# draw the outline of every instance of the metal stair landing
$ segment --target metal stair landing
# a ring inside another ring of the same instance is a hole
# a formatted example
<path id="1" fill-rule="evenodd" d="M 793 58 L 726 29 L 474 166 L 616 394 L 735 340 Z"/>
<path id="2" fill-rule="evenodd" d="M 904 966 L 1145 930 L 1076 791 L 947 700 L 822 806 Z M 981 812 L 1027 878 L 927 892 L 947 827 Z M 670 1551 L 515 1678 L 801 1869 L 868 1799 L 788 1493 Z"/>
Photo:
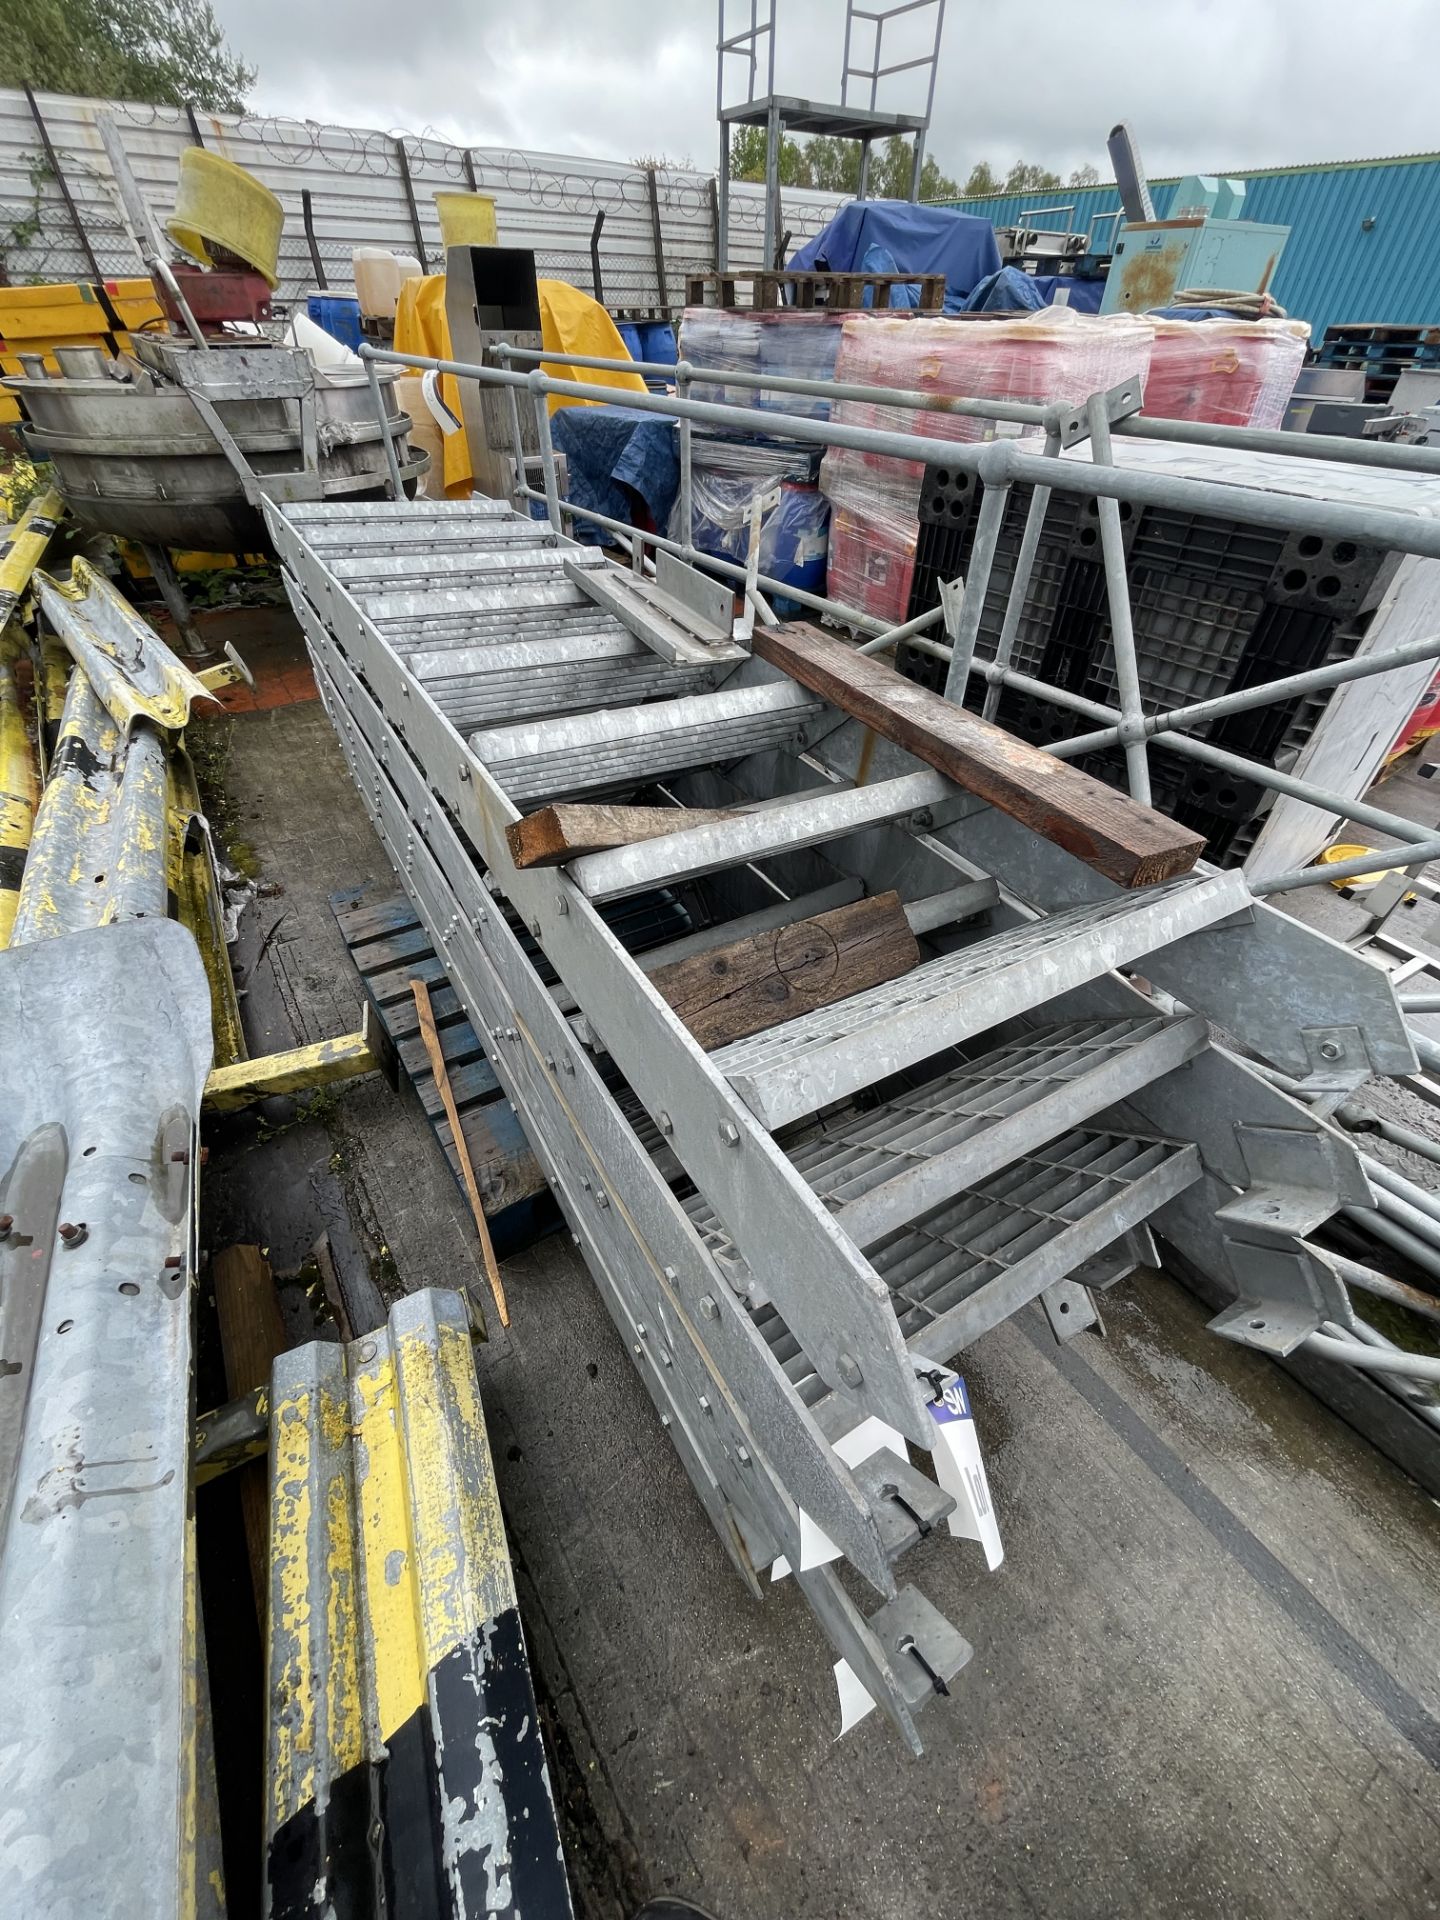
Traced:
<path id="1" fill-rule="evenodd" d="M 1250 895 L 1242 873 L 1190 874 L 1136 894 L 1121 895 L 1037 919 L 928 962 L 897 979 L 724 1047 L 710 1057 L 753 1113 L 772 1130 L 823 1108 L 961 1042 L 1048 1003 L 1068 990 L 1226 918 L 1247 906 Z"/>

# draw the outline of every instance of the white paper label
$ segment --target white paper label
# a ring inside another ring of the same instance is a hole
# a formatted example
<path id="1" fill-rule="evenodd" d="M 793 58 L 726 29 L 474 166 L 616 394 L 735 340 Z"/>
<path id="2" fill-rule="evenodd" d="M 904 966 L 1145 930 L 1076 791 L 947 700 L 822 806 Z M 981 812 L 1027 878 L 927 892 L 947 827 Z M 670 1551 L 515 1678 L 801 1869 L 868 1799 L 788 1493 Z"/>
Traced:
<path id="1" fill-rule="evenodd" d="M 938 1483 L 957 1503 L 947 1522 L 951 1535 L 976 1540 L 983 1548 L 990 1571 L 996 1569 L 1003 1561 L 1003 1550 L 970 1403 L 963 1379 L 957 1374 L 947 1384 L 940 1399 L 930 1404 L 930 1411 L 937 1427 L 937 1443 L 933 1456 Z"/>
<path id="2" fill-rule="evenodd" d="M 838 1738 L 848 1732 L 874 1708 L 875 1702 L 844 1658 L 834 1662 L 834 1672 L 839 1698 L 841 1721 Z"/>

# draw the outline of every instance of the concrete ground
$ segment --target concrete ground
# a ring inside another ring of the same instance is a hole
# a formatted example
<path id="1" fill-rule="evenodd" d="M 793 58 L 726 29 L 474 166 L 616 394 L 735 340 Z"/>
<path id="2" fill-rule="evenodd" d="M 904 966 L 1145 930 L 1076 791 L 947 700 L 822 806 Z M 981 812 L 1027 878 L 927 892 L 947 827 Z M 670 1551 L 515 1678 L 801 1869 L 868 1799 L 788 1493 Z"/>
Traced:
<path id="1" fill-rule="evenodd" d="M 1435 1657 L 1440 1531 L 1433 1502 L 1267 1362 L 1205 1334 L 1203 1310 L 1167 1275 L 1135 1277 L 1105 1297 L 1109 1335 L 1057 1348 L 1036 1309 L 984 1338 L 966 1361 L 1007 1556 L 993 1576 L 970 1544 L 932 1537 L 904 1569 L 975 1644 L 973 1664 L 921 1721 L 928 1754 L 911 1761 L 878 1713 L 841 1741 L 828 1648 L 791 1582 L 752 1604 L 731 1571 L 594 1288 L 564 1236 L 552 1236 L 506 1266 L 513 1325 L 479 1350 L 481 1383 L 533 1660 L 549 1726 L 578 1896 L 587 1915 L 626 1915 L 646 1893 L 683 1892 L 726 1920 L 896 1920 L 932 1910 L 1066 1920 L 1121 1916 L 1408 1916 L 1440 1913 L 1440 1674 Z M 328 904 L 331 891 L 390 879 L 318 702 L 294 697 L 212 721 L 230 804 L 269 886 L 246 933 L 253 1043 L 314 1039 L 354 1026 L 360 991 Z M 482 1283 L 466 1207 L 414 1094 L 371 1079 L 347 1088 L 325 1119 L 285 1135 L 283 1182 L 264 1171 L 277 1144 L 245 1138 L 211 1172 L 223 1232 L 269 1241 L 276 1267 L 297 1264 L 323 1224 L 388 1287 Z M 274 649 L 282 677 L 286 642 L 270 615 L 234 617 L 226 636 Z"/>

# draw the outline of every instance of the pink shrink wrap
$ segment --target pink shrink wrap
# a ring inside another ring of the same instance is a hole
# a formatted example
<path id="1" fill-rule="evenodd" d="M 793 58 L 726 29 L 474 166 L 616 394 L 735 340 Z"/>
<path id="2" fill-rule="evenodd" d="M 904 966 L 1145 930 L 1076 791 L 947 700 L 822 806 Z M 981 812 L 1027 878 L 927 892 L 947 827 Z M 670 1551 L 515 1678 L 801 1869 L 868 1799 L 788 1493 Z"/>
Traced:
<path id="1" fill-rule="evenodd" d="M 1204 320 L 1158 319 L 1143 410 L 1147 416 L 1270 429 L 1278 428 L 1303 363 L 1310 335 L 1307 322 L 1274 318 L 1251 321 L 1218 317 Z"/>
<path id="2" fill-rule="evenodd" d="M 1145 381 L 1155 326 L 1147 317 L 1125 313 L 1098 317 L 1050 308 L 1004 320 L 856 315 L 846 320 L 835 370 L 836 383 L 877 386 L 970 398 L 1075 403 L 1130 378 Z M 822 489 L 833 502 L 827 593 L 880 619 L 899 623 L 906 618 L 917 533 L 916 521 L 924 462 L 833 447 L 822 462 Z M 998 423 L 961 415 L 842 400 L 832 410 L 836 423 L 960 442 L 994 438 Z"/>

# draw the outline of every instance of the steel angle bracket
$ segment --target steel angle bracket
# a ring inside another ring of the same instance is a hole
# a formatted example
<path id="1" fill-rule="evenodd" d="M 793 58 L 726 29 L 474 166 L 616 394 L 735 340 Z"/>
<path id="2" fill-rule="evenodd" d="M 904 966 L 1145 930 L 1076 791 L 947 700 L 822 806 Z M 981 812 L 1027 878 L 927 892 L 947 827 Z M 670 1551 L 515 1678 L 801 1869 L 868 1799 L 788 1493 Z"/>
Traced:
<path id="1" fill-rule="evenodd" d="M 1234 1131 L 1251 1178 L 1244 1193 L 1217 1210 L 1216 1219 L 1237 1292 L 1237 1302 L 1214 1319 L 1209 1327 L 1221 1336 L 1284 1357 L 1327 1320 L 1349 1325 L 1352 1313 L 1348 1292 L 1332 1265 L 1303 1238 L 1333 1215 L 1343 1193 L 1348 1204 L 1374 1205 L 1373 1194 L 1363 1176 L 1347 1180 L 1348 1160 L 1327 1130 L 1238 1123 Z"/>
<path id="2" fill-rule="evenodd" d="M 1326 1321 L 1349 1325 L 1353 1311 L 1343 1280 L 1318 1250 L 1301 1245 L 1293 1235 L 1279 1231 L 1267 1241 L 1255 1229 L 1243 1239 L 1225 1233 L 1223 1240 L 1239 1295 L 1237 1302 L 1209 1322 L 1210 1330 L 1239 1344 L 1249 1345 L 1281 1359 L 1288 1355 Z"/>
<path id="3" fill-rule="evenodd" d="M 458 1293 L 427 1288 L 394 1305 L 385 1326 L 346 1345 L 316 1342 L 277 1357 L 270 1387 L 270 1597 L 267 1653 L 266 1914 L 275 1917 L 390 1911 L 387 1889 L 403 1887 L 412 1910 L 453 1920 L 507 1913 L 568 1917 L 572 1912 L 555 1808 L 472 1355 L 468 1314 Z"/>
<path id="4" fill-rule="evenodd" d="M 377 735 L 384 724 L 358 683 L 322 636 L 317 648 L 317 680 L 372 818 L 423 921 L 431 928 L 461 999 L 487 1031 L 502 1036 L 491 1057 L 612 1312 L 723 1540 L 735 1544 L 715 1493 L 743 1519 L 745 1537 L 767 1544 L 758 1566 L 782 1550 L 798 1565 L 801 1551 L 797 1505 L 802 1505 L 881 1593 L 893 1592 L 892 1577 L 872 1514 L 692 1228 L 686 1215 L 537 976 L 442 809 L 434 806 L 409 756 L 397 755 L 383 772 L 366 731 Z"/>
<path id="5" fill-rule="evenodd" d="M 210 999 L 194 941 L 178 924 L 162 919 L 88 930 L 0 955 L 0 1487 L 0 1669 L 8 1676 L 0 1733 L 0 1866 L 7 1907 L 18 1914 L 144 1915 L 173 1920 L 206 1910 L 195 1841 L 203 1785 L 197 1760 L 197 1604 L 193 1556 L 191 1276 L 195 1265 L 195 1178 L 198 1107 L 210 1056 Z"/>
<path id="6" fill-rule="evenodd" d="M 1048 410 L 1045 421 L 1046 432 L 1058 439 L 1062 451 L 1089 440 L 1090 428 L 1087 417 L 1087 403 L 1083 402 L 1076 406 L 1057 405 Z M 1131 379 L 1103 392 L 1104 409 L 1107 421 L 1111 426 L 1138 413 L 1143 403 L 1143 389 L 1140 381 Z"/>
<path id="7" fill-rule="evenodd" d="M 661 552 L 654 581 L 613 565 L 597 567 L 568 556 L 563 562 L 565 577 L 581 588 L 596 604 L 619 619 L 622 625 L 657 656 L 675 665 L 696 666 L 739 662 L 749 657 L 749 650 L 731 639 L 730 609 L 734 597 L 729 588 Z"/>
<path id="8" fill-rule="evenodd" d="M 175 731 L 187 725 L 193 701 L 215 699 L 204 680 L 189 669 L 103 575 L 82 558 L 75 559 L 68 584 L 40 572 L 36 577 L 41 606 L 48 621 L 81 667 L 116 724 L 124 730 L 142 715 L 164 730 Z"/>

